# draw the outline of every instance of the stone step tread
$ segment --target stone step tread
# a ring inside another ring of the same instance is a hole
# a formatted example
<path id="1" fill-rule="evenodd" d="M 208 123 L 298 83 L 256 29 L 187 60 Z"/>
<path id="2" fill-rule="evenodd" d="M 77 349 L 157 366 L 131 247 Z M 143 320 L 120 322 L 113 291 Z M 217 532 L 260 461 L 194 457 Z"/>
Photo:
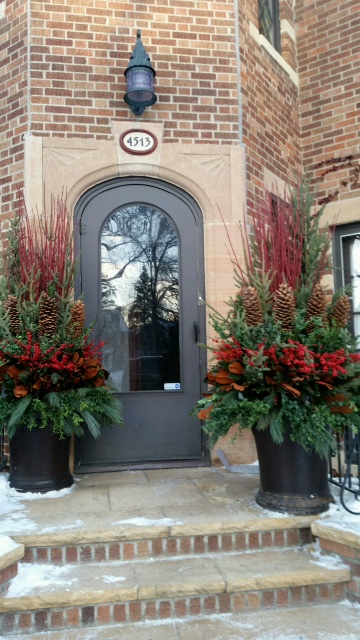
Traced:
<path id="1" fill-rule="evenodd" d="M 346 640 L 354 640 L 359 638 L 359 607 L 346 602 L 329 605 L 315 605 L 304 608 L 279 609 L 237 614 L 223 614 L 211 616 L 205 616 L 184 620 L 177 619 L 163 622 L 154 621 L 103 627 L 56 631 L 22 635 L 11 636 L 12 640 L 205 640 L 261 640 L 278 640 L 282 638 L 290 640 L 322 640 L 326 638 Z"/>
<path id="2" fill-rule="evenodd" d="M 319 558 L 317 554 L 311 555 L 307 549 L 255 552 L 247 554 L 232 553 L 218 556 L 205 555 L 176 558 L 126 562 L 96 563 L 84 565 L 67 565 L 63 567 L 48 565 L 20 564 L 18 576 L 14 579 L 7 595 L 0 599 L 0 611 L 22 611 L 35 609 L 151 599 L 243 591 L 344 582 L 350 579 L 349 568 L 334 560 Z"/>
<path id="3" fill-rule="evenodd" d="M 202 518 L 196 511 L 187 515 L 186 521 L 159 515 L 151 519 L 141 516 L 137 516 L 126 519 L 122 514 L 114 512 L 106 513 L 78 514 L 78 518 L 74 520 L 74 513 L 69 513 L 61 516 L 61 520 L 54 516 L 55 524 L 49 527 L 49 516 L 37 517 L 35 531 L 21 532 L 9 530 L 6 534 L 25 547 L 40 546 L 58 546 L 74 544 L 82 544 L 163 538 L 263 531 L 308 528 L 319 516 L 290 516 L 286 514 L 278 514 L 274 515 L 268 512 L 266 516 L 237 512 L 225 514 L 211 513 Z"/>

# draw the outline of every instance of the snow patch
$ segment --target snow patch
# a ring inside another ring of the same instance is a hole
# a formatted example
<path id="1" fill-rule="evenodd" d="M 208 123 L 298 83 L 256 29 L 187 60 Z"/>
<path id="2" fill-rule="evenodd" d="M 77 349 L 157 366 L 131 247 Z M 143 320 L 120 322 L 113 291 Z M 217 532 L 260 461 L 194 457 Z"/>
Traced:
<path id="1" fill-rule="evenodd" d="M 356 499 L 355 495 L 345 490 L 343 496 L 345 505 L 352 511 L 356 513 L 349 513 L 342 505 L 340 501 L 340 487 L 330 484 L 330 489 L 336 503 L 330 505 L 328 510 L 319 516 L 326 526 L 334 528 L 360 536 L 360 500 Z M 353 478 L 353 488 L 358 491 L 358 480 Z"/>
<path id="2" fill-rule="evenodd" d="M 143 517 L 136 517 L 134 518 L 126 519 L 111 523 L 111 524 L 115 525 L 126 524 L 133 524 L 137 526 L 167 526 L 180 525 L 185 524 L 179 520 L 174 520 L 169 518 L 155 519 L 150 519 Z"/>
<path id="3" fill-rule="evenodd" d="M 78 519 L 75 523 L 66 525 L 62 525 L 54 527 L 47 527 L 40 529 L 40 533 L 44 534 L 45 533 L 49 533 L 56 532 L 60 530 L 65 530 L 78 528 L 84 525 L 84 523 L 82 520 Z"/>
<path id="4" fill-rule="evenodd" d="M 126 579 L 126 578 L 122 576 L 118 576 L 106 575 L 104 576 L 102 576 L 103 583 L 104 582 L 109 584 L 127 580 Z"/>
<path id="5" fill-rule="evenodd" d="M 331 570 L 340 569 L 345 569 L 349 568 L 341 560 L 335 557 L 326 555 L 321 555 L 320 545 L 317 539 L 316 546 L 319 548 L 311 551 L 311 557 L 314 558 L 311 562 L 313 564 L 324 567 Z M 313 550 L 315 545 L 313 545 L 312 545 Z"/>
<path id="6" fill-rule="evenodd" d="M 54 499 L 63 497 L 67 495 L 73 491 L 75 485 L 73 484 L 72 486 L 56 491 L 50 491 L 45 493 L 35 492 L 28 492 L 22 493 L 13 488 L 9 488 L 9 495 L 17 498 L 22 501 L 24 500 L 29 501 L 43 499 Z"/>
<path id="7" fill-rule="evenodd" d="M 9 537 L 4 535 L 0 535 L 0 556 L 4 555 L 9 552 L 19 547 L 18 543 L 17 543 Z"/>
<path id="8" fill-rule="evenodd" d="M 25 563 L 18 564 L 18 575 L 12 581 L 8 591 L 5 596 L 7 598 L 19 597 L 27 595 L 37 589 L 49 591 L 53 591 L 55 585 L 71 585 L 77 582 L 76 577 L 65 581 L 64 577 L 69 572 L 73 570 L 73 567 L 61 567 L 54 565 L 44 565 Z"/>
<path id="9" fill-rule="evenodd" d="M 27 532 L 35 530 L 37 527 L 36 523 L 25 516 L 28 511 L 23 504 L 19 503 L 18 497 L 11 494 L 9 484 L 4 474 L 0 476 L 0 511 L 1 533 L 4 534 L 8 532 L 12 534 L 20 533 L 24 531 Z"/>
<path id="10" fill-rule="evenodd" d="M 4 534 L 8 532 L 12 535 L 24 532 L 28 533 L 37 529 L 38 525 L 27 517 L 29 510 L 23 502 L 49 498 L 61 498 L 68 494 L 73 490 L 74 486 L 57 491 L 52 491 L 45 494 L 39 493 L 21 493 L 10 487 L 7 478 L 7 474 L 0 474 L 0 511 L 1 533 Z"/>
<path id="11" fill-rule="evenodd" d="M 270 518 L 286 518 L 291 517 L 289 513 L 285 512 L 279 512 L 273 511 L 266 509 L 263 508 L 259 505 L 253 500 L 250 505 L 252 509 L 256 510 L 263 515 Z"/>

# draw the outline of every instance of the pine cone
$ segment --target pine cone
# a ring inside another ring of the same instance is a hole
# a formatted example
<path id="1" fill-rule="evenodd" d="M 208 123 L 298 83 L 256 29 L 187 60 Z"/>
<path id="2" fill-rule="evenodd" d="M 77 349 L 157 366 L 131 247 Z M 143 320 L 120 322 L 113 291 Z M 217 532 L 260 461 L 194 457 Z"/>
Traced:
<path id="1" fill-rule="evenodd" d="M 291 331 L 294 325 L 295 315 L 295 307 L 296 305 L 294 291 L 286 284 L 281 284 L 274 295 L 273 308 L 273 313 L 275 320 L 281 324 L 283 329 L 287 331 Z"/>
<path id="2" fill-rule="evenodd" d="M 324 291 L 320 284 L 314 285 L 308 304 L 306 315 L 306 320 L 310 321 L 308 325 L 307 331 L 310 333 L 314 328 L 315 326 L 313 322 L 311 322 L 311 317 L 321 317 L 325 322 L 326 316 L 326 296 Z"/>
<path id="3" fill-rule="evenodd" d="M 17 335 L 20 331 L 21 327 L 18 308 L 18 301 L 16 296 L 10 294 L 7 299 L 5 303 L 5 307 L 9 312 L 9 318 L 10 330 L 13 335 Z"/>
<path id="4" fill-rule="evenodd" d="M 245 314 L 245 319 L 246 323 L 250 326 L 256 326 L 263 322 L 263 314 L 259 297 L 257 290 L 253 287 L 249 286 L 246 286 L 241 289 L 241 296 L 244 310 Z"/>
<path id="5" fill-rule="evenodd" d="M 44 291 L 41 296 L 39 314 L 39 319 L 38 323 L 39 329 L 39 336 L 50 336 L 54 335 L 57 331 L 58 325 L 59 313 L 58 304 L 56 300 L 52 298 Z"/>
<path id="6" fill-rule="evenodd" d="M 337 324 L 341 327 L 345 327 L 350 319 L 351 305 L 350 300 L 348 296 L 344 294 L 339 297 L 332 310 L 329 316 L 329 320 L 335 320 Z"/>
<path id="7" fill-rule="evenodd" d="M 78 300 L 71 306 L 71 319 L 69 325 L 69 330 L 73 337 L 77 338 L 80 336 L 85 324 L 85 305 L 82 300 Z"/>

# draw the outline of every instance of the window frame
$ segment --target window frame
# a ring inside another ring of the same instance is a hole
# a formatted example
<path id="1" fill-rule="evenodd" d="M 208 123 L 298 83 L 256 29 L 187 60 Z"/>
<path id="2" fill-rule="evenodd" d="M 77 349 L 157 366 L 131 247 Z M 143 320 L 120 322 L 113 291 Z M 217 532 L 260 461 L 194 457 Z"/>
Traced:
<path id="1" fill-rule="evenodd" d="M 344 270 L 345 265 L 344 264 L 342 238 L 352 236 L 360 236 L 360 221 L 336 226 L 334 231 L 333 240 L 333 257 L 334 279 L 334 283 L 335 291 L 345 287 Z M 351 316 L 349 322 L 349 328 L 353 336 L 357 338 L 357 350 L 360 350 L 360 334 L 355 336 L 355 321 L 354 323 L 355 316 L 360 316 L 360 312 L 354 311 L 353 304 L 353 295 L 350 293 L 351 309 Z"/>
<path id="2" fill-rule="evenodd" d="M 279 53 L 281 54 L 281 39 L 280 16 L 280 0 L 258 0 L 258 11 L 259 33 L 265 37 L 275 49 Z M 269 6 L 269 12 L 272 16 L 273 30 L 273 39 L 267 36 L 263 27 L 262 15 L 262 8 L 265 3 Z"/>

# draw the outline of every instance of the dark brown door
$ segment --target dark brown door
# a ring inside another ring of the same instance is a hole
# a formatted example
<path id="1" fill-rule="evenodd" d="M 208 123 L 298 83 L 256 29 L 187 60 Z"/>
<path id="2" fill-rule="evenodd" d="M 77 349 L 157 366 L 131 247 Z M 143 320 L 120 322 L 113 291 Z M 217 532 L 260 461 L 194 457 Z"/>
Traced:
<path id="1" fill-rule="evenodd" d="M 86 306 L 88 323 L 97 318 L 97 327 L 106 343 L 104 350 L 105 367 L 111 372 L 110 381 L 123 405 L 125 428 L 105 429 L 97 442 L 87 435 L 78 442 L 76 457 L 80 467 L 120 467 L 124 465 L 166 463 L 180 461 L 200 461 L 204 460 L 200 422 L 188 415 L 201 392 L 201 360 L 204 356 L 196 341 L 205 341 L 203 307 L 199 306 L 199 296 L 204 296 L 203 283 L 202 224 L 200 210 L 187 194 L 162 182 L 136 178 L 124 180 L 118 179 L 99 185 L 84 196 L 77 207 L 77 219 L 79 223 L 79 243 L 81 252 L 80 287 Z"/>

